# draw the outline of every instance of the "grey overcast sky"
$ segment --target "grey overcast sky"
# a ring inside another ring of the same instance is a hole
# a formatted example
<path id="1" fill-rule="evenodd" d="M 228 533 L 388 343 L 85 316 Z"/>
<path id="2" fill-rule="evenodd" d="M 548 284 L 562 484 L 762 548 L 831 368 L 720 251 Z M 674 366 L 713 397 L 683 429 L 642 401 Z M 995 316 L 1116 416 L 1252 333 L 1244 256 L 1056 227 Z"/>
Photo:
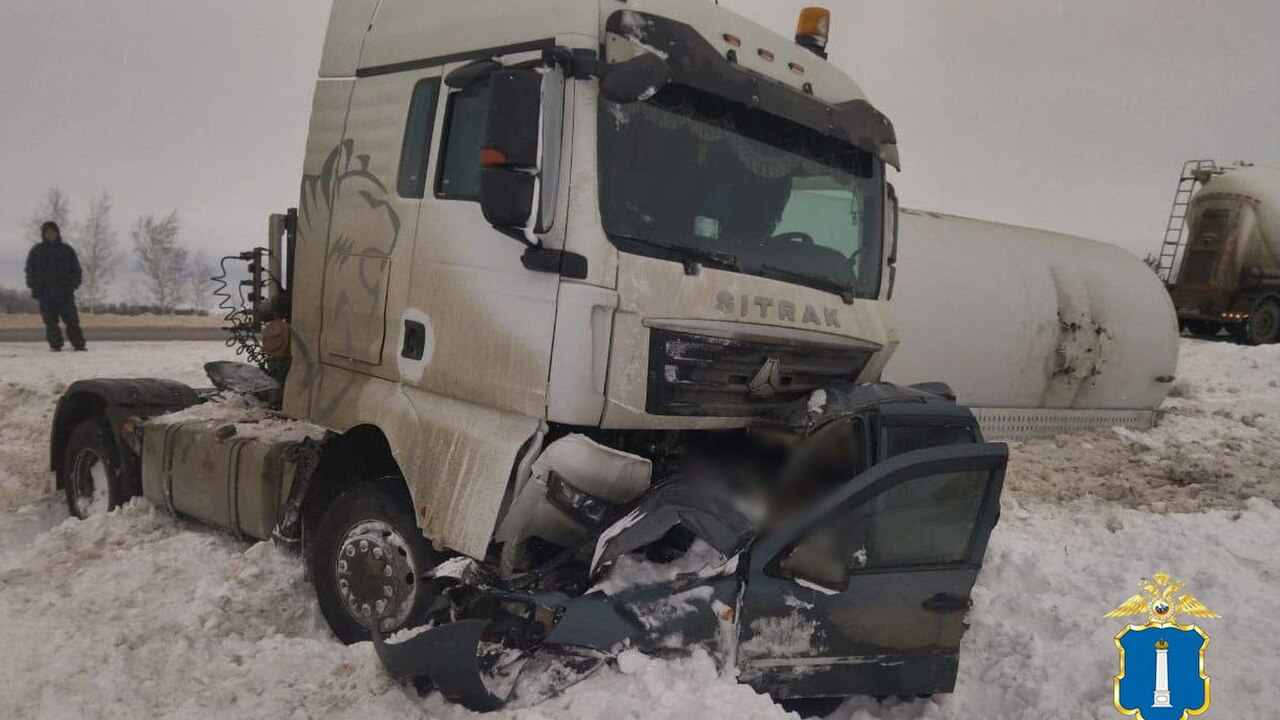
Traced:
<path id="1" fill-rule="evenodd" d="M 833 61 L 852 74 L 897 126 L 905 171 L 895 179 L 905 205 L 1069 232 L 1114 242 L 1142 255 L 1158 243 L 1181 162 L 1194 156 L 1280 165 L 1280 3 L 1275 0 L 963 0 L 834 0 Z M 72 197 L 76 214 L 102 189 L 113 193 L 121 244 L 128 245 L 128 228 L 139 213 L 181 211 L 188 243 L 218 255 L 262 241 L 267 213 L 296 204 L 311 92 L 330 3 L 324 0 L 3 0 L 0 17 L 0 285 L 20 283 L 23 222 L 48 186 L 58 182 Z M 788 0 L 723 0 L 723 4 L 787 35 L 803 2 Z"/>

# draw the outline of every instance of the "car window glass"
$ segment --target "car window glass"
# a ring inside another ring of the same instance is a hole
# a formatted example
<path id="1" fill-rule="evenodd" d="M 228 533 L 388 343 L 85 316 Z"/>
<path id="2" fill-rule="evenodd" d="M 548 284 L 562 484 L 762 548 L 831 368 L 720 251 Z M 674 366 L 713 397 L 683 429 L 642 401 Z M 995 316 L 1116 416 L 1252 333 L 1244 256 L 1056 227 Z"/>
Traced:
<path id="1" fill-rule="evenodd" d="M 842 576 L 861 571 L 958 564 L 964 561 L 977 523 L 990 472 L 981 470 L 943 473 L 905 481 L 867 500 L 829 513 L 780 559 L 779 568 L 791 574 L 832 585 Z"/>
<path id="2" fill-rule="evenodd" d="M 884 453 L 885 459 L 909 452 L 943 446 L 974 443 L 976 439 L 970 427 L 956 425 L 888 425 L 886 431 L 886 443 Z"/>

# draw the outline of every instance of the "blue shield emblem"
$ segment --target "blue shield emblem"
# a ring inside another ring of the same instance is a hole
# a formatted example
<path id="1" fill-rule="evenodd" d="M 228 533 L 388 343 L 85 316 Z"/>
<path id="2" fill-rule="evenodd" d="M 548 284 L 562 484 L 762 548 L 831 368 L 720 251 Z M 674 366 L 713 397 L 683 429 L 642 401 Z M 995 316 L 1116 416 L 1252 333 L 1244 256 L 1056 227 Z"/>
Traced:
<path id="1" fill-rule="evenodd" d="M 1120 653 L 1120 673 L 1115 676 L 1115 706 L 1122 713 L 1146 720 L 1184 720 L 1187 716 L 1200 714 L 1208 708 L 1210 700 L 1210 681 L 1204 674 L 1204 655 L 1209 639 L 1198 626 L 1164 625 L 1129 626 L 1115 637 L 1115 641 Z"/>

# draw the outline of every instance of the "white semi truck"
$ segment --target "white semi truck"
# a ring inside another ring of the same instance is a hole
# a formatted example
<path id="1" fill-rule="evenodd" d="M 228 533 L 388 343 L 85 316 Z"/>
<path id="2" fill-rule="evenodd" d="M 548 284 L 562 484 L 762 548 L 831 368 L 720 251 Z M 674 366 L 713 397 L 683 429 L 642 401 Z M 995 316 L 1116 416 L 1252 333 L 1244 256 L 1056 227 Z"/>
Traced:
<path id="1" fill-rule="evenodd" d="M 345 643 L 374 638 L 389 666 L 480 709 L 500 704 L 477 684 L 473 649 L 482 641 L 588 649 L 596 659 L 621 646 L 668 647 L 674 637 L 702 638 L 760 688 L 786 700 L 949 691 L 954 683 L 965 610 L 999 506 L 1006 447 L 985 442 L 980 425 L 943 384 L 908 387 L 877 383 L 900 341 L 887 309 L 897 278 L 898 205 L 886 175 L 899 161 L 893 125 L 825 55 L 829 14 L 807 8 L 794 42 L 702 0 L 473 0 L 336 0 L 313 99 L 298 209 L 272 217 L 268 248 L 251 253 L 246 307 L 231 314 L 233 339 L 260 368 L 214 363 L 209 373 L 220 394 L 162 380 L 85 380 L 71 386 L 59 403 L 52 432 L 51 467 L 75 515 L 138 497 L 245 537 L 300 546 L 325 619 Z M 668 561 L 692 552 L 697 541 L 720 553 L 719 570 L 646 589 L 600 584 L 621 555 Z M 418 637 L 471 659 L 423 653 L 422 668 L 382 636 L 428 623 L 439 626 Z M 1052 356 L 1089 349 L 1060 330 L 1077 320 L 1054 307 L 1042 348 Z M 652 624 L 654 595 L 679 597 L 688 619 L 664 634 Z M 1062 398 L 1090 381 L 1070 355 Z M 779 628 L 809 628 L 806 643 L 776 642 Z"/>

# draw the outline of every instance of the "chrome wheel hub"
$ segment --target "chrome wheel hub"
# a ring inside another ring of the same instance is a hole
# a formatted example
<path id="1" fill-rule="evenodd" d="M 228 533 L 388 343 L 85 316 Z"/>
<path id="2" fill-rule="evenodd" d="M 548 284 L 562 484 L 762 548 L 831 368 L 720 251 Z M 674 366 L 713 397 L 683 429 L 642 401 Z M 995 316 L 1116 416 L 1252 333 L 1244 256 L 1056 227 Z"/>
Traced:
<path id="1" fill-rule="evenodd" d="M 377 520 L 366 520 L 353 525 L 343 537 L 335 563 L 334 573 L 339 594 L 349 614 L 364 627 L 385 632 L 400 628 L 410 616 L 418 591 L 417 570 L 405 539 L 387 523 Z"/>
<path id="2" fill-rule="evenodd" d="M 77 514 L 83 518 L 105 513 L 110 510 L 109 485 L 106 465 L 96 452 L 85 448 L 76 457 L 73 465 L 70 479 Z"/>

